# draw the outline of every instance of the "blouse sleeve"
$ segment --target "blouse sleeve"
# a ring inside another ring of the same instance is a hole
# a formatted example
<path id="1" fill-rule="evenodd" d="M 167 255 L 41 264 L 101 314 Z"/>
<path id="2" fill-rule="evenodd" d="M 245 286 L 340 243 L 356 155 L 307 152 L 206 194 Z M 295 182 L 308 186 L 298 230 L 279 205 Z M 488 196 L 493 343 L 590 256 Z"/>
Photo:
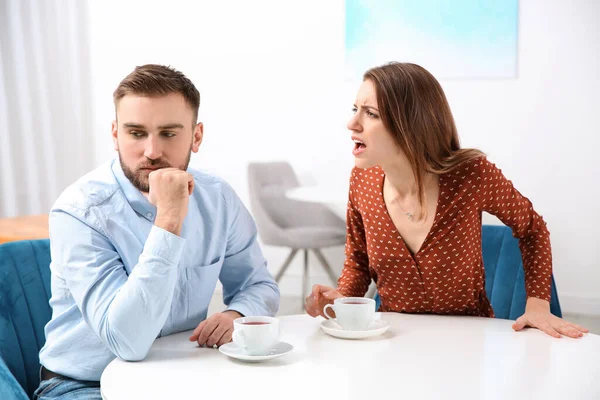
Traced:
<path id="1" fill-rule="evenodd" d="M 519 239 L 519 246 L 521 251 L 525 277 L 527 297 L 534 297 L 549 301 L 551 294 L 552 260 L 550 237 L 546 224 L 540 215 L 536 213 L 529 199 L 522 195 L 494 164 L 484 158 L 480 163 L 480 177 L 481 181 L 479 190 L 483 210 L 498 217 L 503 223 L 511 228 L 513 232 L 513 236 Z"/>

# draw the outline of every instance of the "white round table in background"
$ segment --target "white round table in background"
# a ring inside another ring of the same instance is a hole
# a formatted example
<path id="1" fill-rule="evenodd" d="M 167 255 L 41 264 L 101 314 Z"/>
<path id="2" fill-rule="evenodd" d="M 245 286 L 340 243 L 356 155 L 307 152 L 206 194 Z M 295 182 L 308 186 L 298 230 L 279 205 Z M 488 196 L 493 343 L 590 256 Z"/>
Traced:
<path id="1" fill-rule="evenodd" d="M 600 399 L 600 336 L 590 334 L 580 339 L 555 339 L 533 328 L 518 333 L 511 330 L 512 321 L 487 318 L 383 313 L 377 315 L 390 323 L 390 328 L 384 335 L 362 340 L 343 340 L 326 335 L 320 328 L 321 318 L 316 319 L 303 315 L 280 317 L 281 340 L 294 345 L 293 352 L 279 358 L 259 363 L 248 363 L 229 358 L 215 349 L 200 348 L 188 341 L 189 331 L 157 339 L 145 360 L 140 362 L 112 361 L 101 376 L 101 390 L 105 400 L 140 399 L 304 399 L 353 399 L 360 400 L 383 399 L 574 399 Z"/>
<path id="2" fill-rule="evenodd" d="M 324 204 L 330 208 L 332 212 L 333 212 L 342 219 L 345 220 L 348 200 L 348 187 L 339 185 L 320 185 L 316 186 L 302 186 L 286 191 L 286 196 L 292 199 L 301 201 L 319 203 Z"/>

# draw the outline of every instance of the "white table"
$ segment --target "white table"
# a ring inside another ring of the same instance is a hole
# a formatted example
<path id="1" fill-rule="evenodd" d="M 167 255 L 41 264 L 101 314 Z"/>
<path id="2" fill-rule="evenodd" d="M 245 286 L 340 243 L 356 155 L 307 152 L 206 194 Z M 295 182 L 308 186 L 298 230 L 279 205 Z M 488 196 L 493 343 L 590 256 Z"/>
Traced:
<path id="1" fill-rule="evenodd" d="M 348 186 L 338 185 L 319 185 L 317 186 L 303 186 L 288 190 L 285 195 L 289 198 L 301 201 L 320 203 L 327 205 L 334 213 L 344 220 L 346 219 L 346 214 L 348 199 Z"/>
<path id="2" fill-rule="evenodd" d="M 281 339 L 296 347 L 292 353 L 270 361 L 252 364 L 230 359 L 215 349 L 200 348 L 187 340 L 189 331 L 156 340 L 145 361 L 139 362 L 112 361 L 101 377 L 101 390 L 106 400 L 137 399 L 304 399 L 438 399 L 600 399 L 600 336 L 590 334 L 580 339 L 554 339 L 533 328 L 516 334 L 511 328 L 512 321 L 486 318 L 385 313 L 380 316 L 391 323 L 389 331 L 378 337 L 356 341 L 339 339 L 326 335 L 319 327 L 321 320 L 304 315 L 281 317 Z"/>

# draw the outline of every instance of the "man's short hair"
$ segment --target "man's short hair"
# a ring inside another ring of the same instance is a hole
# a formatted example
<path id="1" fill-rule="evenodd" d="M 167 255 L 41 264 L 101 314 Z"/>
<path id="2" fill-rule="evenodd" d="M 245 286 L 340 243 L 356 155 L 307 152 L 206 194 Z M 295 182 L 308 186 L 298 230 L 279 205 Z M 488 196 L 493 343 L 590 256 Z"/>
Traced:
<path id="1" fill-rule="evenodd" d="M 198 113 L 200 102 L 200 94 L 192 82 L 182 73 L 170 67 L 154 64 L 148 64 L 138 67 L 120 82 L 113 94 L 114 103 L 116 108 L 118 101 L 125 96 L 129 94 L 147 96 L 162 96 L 174 93 L 178 93 L 182 95 L 192 110 L 194 115 L 193 124 L 197 123 Z"/>

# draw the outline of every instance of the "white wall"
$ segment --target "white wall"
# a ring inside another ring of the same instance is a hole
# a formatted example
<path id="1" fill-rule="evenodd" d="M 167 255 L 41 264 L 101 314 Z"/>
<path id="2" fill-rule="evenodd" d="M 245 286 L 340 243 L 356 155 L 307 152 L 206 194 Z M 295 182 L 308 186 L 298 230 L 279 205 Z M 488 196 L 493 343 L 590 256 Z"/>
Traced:
<path id="1" fill-rule="evenodd" d="M 160 2 L 113 1 L 91 2 L 91 51 L 94 82 L 94 121 L 98 163 L 112 156 L 109 128 L 113 113 L 111 94 L 118 83 L 134 66 L 152 62 L 169 64 L 183 71 L 195 82 L 202 95 L 200 118 L 205 124 L 205 139 L 199 154 L 192 158 L 192 165 L 212 171 L 227 179 L 247 202 L 246 164 L 251 160 L 289 159 L 303 179 L 324 182 L 347 180 L 352 163 L 351 143 L 345 126 L 358 82 L 343 81 L 343 0 L 290 2 L 277 0 L 217 2 L 170 1 L 168 9 Z M 483 81 L 442 81 L 453 110 L 464 145 L 481 148 L 534 203 L 552 231 L 556 277 L 564 310 L 600 314 L 600 252 L 595 233 L 600 219 L 599 167 L 593 160 L 600 141 L 593 112 L 599 109 L 600 33 L 597 22 L 600 16 L 600 2 L 589 0 L 564 1 L 522 0 L 520 5 L 519 42 L 519 77 L 515 80 Z M 282 292 L 299 293 L 300 257 L 282 284 Z M 287 255 L 284 249 L 263 248 L 274 271 Z M 343 258 L 343 248 L 330 249 L 326 254 L 339 271 Z M 323 273 L 315 266 L 314 281 L 327 282 Z"/>

